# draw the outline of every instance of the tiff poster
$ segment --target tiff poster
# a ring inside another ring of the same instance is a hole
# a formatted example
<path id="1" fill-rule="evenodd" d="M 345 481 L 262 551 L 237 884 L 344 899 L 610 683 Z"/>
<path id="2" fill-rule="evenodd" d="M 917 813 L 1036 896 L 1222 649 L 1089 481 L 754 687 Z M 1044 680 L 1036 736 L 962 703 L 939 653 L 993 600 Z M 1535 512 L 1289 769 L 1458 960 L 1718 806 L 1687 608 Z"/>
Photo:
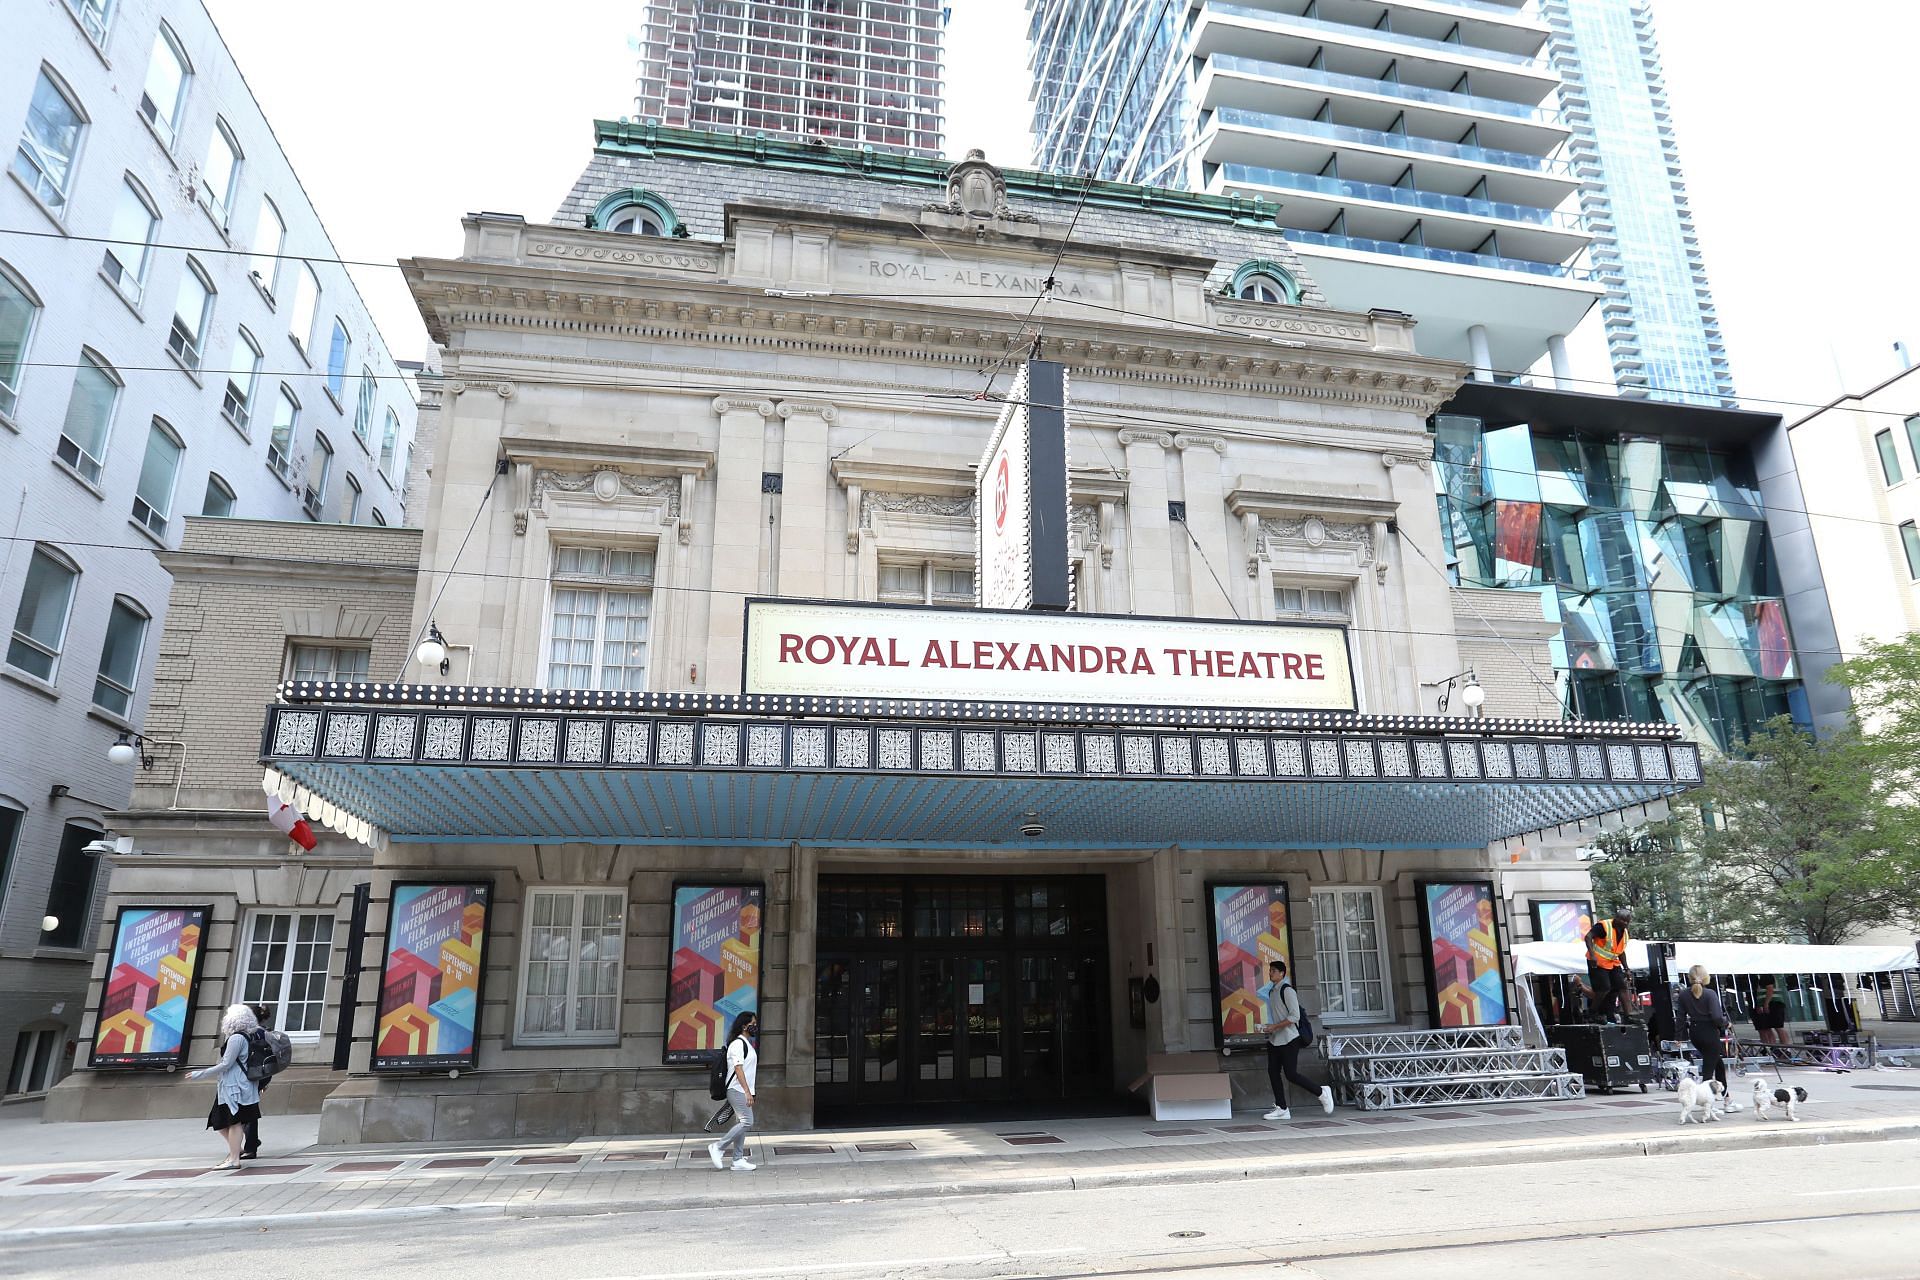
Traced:
<path id="1" fill-rule="evenodd" d="M 1215 959 L 1216 1039 L 1223 1046 L 1264 1042 L 1257 1028 L 1268 1021 L 1259 991 L 1267 982 L 1267 964 L 1276 959 L 1286 962 L 1292 979 L 1288 894 L 1284 882 L 1246 885 L 1208 884 L 1210 939 Z"/>
<path id="2" fill-rule="evenodd" d="M 473 1068 L 477 1053 L 477 1033 L 492 885 L 486 882 L 398 882 L 394 885 L 382 966 L 376 1032 L 371 1064 L 375 1071 L 435 1071 Z"/>
<path id="3" fill-rule="evenodd" d="M 669 1063 L 704 1063 L 722 1046 L 735 1018 L 743 1012 L 758 1012 L 764 887 L 755 883 L 727 885 L 677 885 L 674 889 L 664 1062 Z"/>
<path id="4" fill-rule="evenodd" d="M 90 1065 L 96 1068 L 174 1068 L 185 1064 L 189 1022 L 199 976 L 204 937 L 212 909 L 208 906 L 127 907 L 119 911 L 97 1015 Z"/>
<path id="5" fill-rule="evenodd" d="M 1418 885 L 1433 1024 L 1440 1027 L 1493 1025 L 1506 1022 L 1508 1014 L 1492 888 L 1487 882 L 1423 882 Z"/>
<path id="6" fill-rule="evenodd" d="M 1535 900 L 1530 904 L 1536 940 L 1550 942 L 1584 942 L 1593 925 L 1593 907 L 1589 900 Z"/>

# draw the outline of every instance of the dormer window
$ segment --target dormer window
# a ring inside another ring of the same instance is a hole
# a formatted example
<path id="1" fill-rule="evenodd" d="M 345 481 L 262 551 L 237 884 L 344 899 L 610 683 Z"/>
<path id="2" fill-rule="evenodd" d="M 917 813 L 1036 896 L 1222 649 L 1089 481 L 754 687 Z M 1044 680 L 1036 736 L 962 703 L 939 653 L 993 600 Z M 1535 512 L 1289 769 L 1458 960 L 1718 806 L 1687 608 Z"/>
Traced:
<path id="1" fill-rule="evenodd" d="M 615 212 L 606 229 L 617 233 L 659 237 L 667 234 L 658 217 L 650 210 L 641 206 L 628 206 Z"/>
<path id="2" fill-rule="evenodd" d="M 1253 261 L 1242 264 L 1234 273 L 1222 292 L 1244 301 L 1276 305 L 1297 305 L 1300 301 L 1300 288 L 1292 274 L 1275 262 Z"/>
<path id="3" fill-rule="evenodd" d="M 688 233 L 670 205 L 657 195 L 641 189 L 629 188 L 611 194 L 601 200 L 588 221 L 589 228 L 620 234 L 659 237 L 686 237 Z"/>
<path id="4" fill-rule="evenodd" d="M 1266 303 L 1279 304 L 1288 301 L 1279 281 L 1271 276 L 1262 273 L 1251 275 L 1241 283 L 1237 296 L 1243 300 Z"/>

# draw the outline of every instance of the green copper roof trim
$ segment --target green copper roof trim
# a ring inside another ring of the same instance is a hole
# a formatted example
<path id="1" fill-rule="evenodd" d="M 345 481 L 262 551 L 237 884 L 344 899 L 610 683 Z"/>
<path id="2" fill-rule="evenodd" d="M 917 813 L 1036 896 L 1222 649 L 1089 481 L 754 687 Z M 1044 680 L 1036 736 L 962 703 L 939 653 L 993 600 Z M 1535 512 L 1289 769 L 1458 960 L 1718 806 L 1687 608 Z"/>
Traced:
<path id="1" fill-rule="evenodd" d="M 615 155 L 669 158 L 764 167 L 795 172 L 831 173 L 907 186 L 944 189 L 950 162 L 864 148 L 858 149 L 685 129 L 644 122 L 595 120 L 596 152 Z M 1088 206 L 1135 210 L 1240 226 L 1281 236 L 1275 219 L 1279 206 L 1260 197 L 1218 196 L 1109 181 L 1094 181 L 1086 192 Z M 1009 195 L 1071 203 L 1080 200 L 1084 179 L 1023 169 L 1002 168 Z"/>
<path id="2" fill-rule="evenodd" d="M 1300 305 L 1301 291 L 1294 274 L 1281 264 L 1270 260 L 1258 259 L 1241 264 L 1222 287 L 1220 293 L 1237 298 L 1250 279 L 1259 276 L 1272 279 L 1285 296 L 1289 305 Z"/>
<path id="3" fill-rule="evenodd" d="M 661 224 L 666 236 L 687 237 L 691 233 L 667 201 L 653 192 L 634 187 L 628 187 L 614 192 L 602 199 L 588 218 L 587 225 L 588 229 L 604 229 L 619 210 L 637 206 L 651 212 Z"/>

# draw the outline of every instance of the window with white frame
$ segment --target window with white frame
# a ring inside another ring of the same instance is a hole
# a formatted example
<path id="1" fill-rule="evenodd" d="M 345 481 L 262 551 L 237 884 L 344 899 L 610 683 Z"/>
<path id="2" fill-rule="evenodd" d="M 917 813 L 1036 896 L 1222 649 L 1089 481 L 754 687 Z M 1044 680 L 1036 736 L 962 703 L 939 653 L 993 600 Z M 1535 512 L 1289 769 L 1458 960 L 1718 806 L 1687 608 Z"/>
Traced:
<path id="1" fill-rule="evenodd" d="M 1368 887 L 1331 887 L 1312 891 L 1316 964 L 1318 968 L 1321 1015 L 1326 1022 L 1391 1020 L 1393 1013 L 1384 951 L 1385 933 L 1379 889 Z"/>
<path id="2" fill-rule="evenodd" d="M 974 598 L 973 570 L 969 567 L 929 560 L 911 561 L 888 559 L 879 564 L 878 594 L 881 600 L 889 602 L 949 605 L 972 605 Z"/>
<path id="3" fill-rule="evenodd" d="M 64 643 L 79 573 L 77 566 L 47 546 L 35 546 L 29 565 L 7 655 L 7 664 L 50 683 L 54 678 Z"/>
<path id="4" fill-rule="evenodd" d="M 333 321 L 329 345 L 326 379 L 326 386 L 337 406 L 344 408 L 344 380 L 350 352 L 351 342 L 343 322 L 336 316 Z"/>
<path id="5" fill-rule="evenodd" d="M 330 442 L 323 433 L 316 432 L 313 458 L 309 468 L 309 479 L 304 498 L 304 507 L 310 518 L 317 520 L 321 519 L 327 495 L 335 452 Z"/>
<path id="6" fill-rule="evenodd" d="M 73 171 L 86 123 L 85 114 L 46 68 L 42 68 L 30 100 L 25 127 L 12 164 L 12 172 L 48 209 L 60 214 L 66 207 Z"/>
<path id="7" fill-rule="evenodd" d="M 274 408 L 274 413 L 266 465 L 283 479 L 288 479 L 291 473 L 294 436 L 300 411 L 300 404 L 287 386 L 283 383 L 279 388 Z"/>
<path id="8" fill-rule="evenodd" d="M 376 406 L 378 386 L 370 366 L 363 365 L 359 380 L 353 429 L 354 435 L 363 447 L 369 446 L 371 425 Z"/>
<path id="9" fill-rule="evenodd" d="M 133 518 L 155 535 L 164 539 L 168 531 L 176 482 L 184 446 L 167 423 L 156 417 L 152 421 L 132 511 Z"/>
<path id="10" fill-rule="evenodd" d="M 555 549 L 548 626 L 548 659 L 545 682 L 548 688 L 642 691 L 646 688 L 651 596 L 655 562 L 654 552 L 591 546 L 564 546 Z"/>
<path id="11" fill-rule="evenodd" d="M 0 263 L 0 417 L 11 418 L 16 411 L 22 376 L 40 304 L 23 282 L 14 278 L 4 263 Z"/>
<path id="12" fill-rule="evenodd" d="M 116 597 L 111 610 L 93 696 L 94 705 L 124 719 L 131 715 L 144 644 L 150 618 L 136 603 L 124 597 Z"/>
<path id="13" fill-rule="evenodd" d="M 291 1037 L 316 1038 L 321 1033 L 336 921 L 331 914 L 304 912 L 260 912 L 250 916 L 241 981 L 241 1001 L 250 1004 L 265 1004 L 273 1013 L 273 1025 Z"/>
<path id="14" fill-rule="evenodd" d="M 59 458 L 90 483 L 98 484 L 102 474 L 111 427 L 121 388 L 120 376 L 90 351 L 83 348 L 56 452 Z"/>
<path id="15" fill-rule="evenodd" d="M 302 681 L 366 682 L 370 667 L 370 650 L 365 647 L 319 645 L 295 643 L 291 645 L 288 673 L 291 680 Z"/>
<path id="16" fill-rule="evenodd" d="M 363 489 L 357 477 L 350 473 L 346 477 L 349 495 L 348 508 L 345 519 L 348 524 L 358 523 L 364 498 Z"/>
<path id="17" fill-rule="evenodd" d="M 209 145 L 208 157 L 201 174 L 200 201 L 219 227 L 224 228 L 228 225 L 232 200 L 239 182 L 243 161 L 243 153 L 229 125 L 221 118 L 216 117 L 215 126 Z"/>
<path id="18" fill-rule="evenodd" d="M 390 407 L 386 413 L 378 464 L 380 473 L 391 483 L 400 426 L 397 416 Z"/>
<path id="19" fill-rule="evenodd" d="M 254 236 L 250 274 L 271 301 L 276 293 L 285 235 L 285 224 L 272 200 L 263 196 Z"/>
<path id="20" fill-rule="evenodd" d="M 262 359 L 261 349 L 250 333 L 243 327 L 238 329 L 229 364 L 229 377 L 223 399 L 222 414 L 243 434 L 247 434 L 252 410 L 252 397 Z"/>
<path id="21" fill-rule="evenodd" d="M 231 486 L 217 473 L 210 473 L 203 500 L 202 515 L 212 517 L 228 517 L 232 515 L 236 505 L 236 496 Z"/>
<path id="22" fill-rule="evenodd" d="M 562 1041 L 578 1043 L 613 1043 L 619 1039 L 619 1007 L 624 956 L 625 891 L 597 889 L 529 889 L 527 903 L 527 925 L 521 983 L 517 1039 L 525 1041 Z"/>
<path id="23" fill-rule="evenodd" d="M 300 264 L 295 283 L 295 291 L 288 318 L 288 333 L 304 356 L 308 352 L 320 294 L 319 282 L 310 264 L 303 260 Z"/>
<path id="24" fill-rule="evenodd" d="M 1274 587 L 1275 614 L 1280 618 L 1320 621 L 1344 621 L 1348 616 L 1347 592 L 1337 588 L 1308 587 L 1282 584 Z"/>
<path id="25" fill-rule="evenodd" d="M 211 311 L 215 289 L 205 271 L 194 258 L 188 256 L 177 295 L 176 310 L 168 338 L 168 349 L 188 370 L 198 370 L 201 362 L 201 352 Z"/>
<path id="26" fill-rule="evenodd" d="M 66 0 L 67 6 L 95 45 L 104 45 L 109 31 L 115 6 L 114 0 Z"/>
<path id="27" fill-rule="evenodd" d="M 140 113 L 169 147 L 174 140 L 191 74 L 190 63 L 174 33 L 163 21 L 157 31 L 139 107 Z"/>
<path id="28" fill-rule="evenodd" d="M 129 300 L 137 303 L 142 296 L 154 235 L 159 223 L 159 214 L 152 201 L 130 173 L 124 179 L 109 229 L 108 243 L 103 255 L 102 272 Z"/>

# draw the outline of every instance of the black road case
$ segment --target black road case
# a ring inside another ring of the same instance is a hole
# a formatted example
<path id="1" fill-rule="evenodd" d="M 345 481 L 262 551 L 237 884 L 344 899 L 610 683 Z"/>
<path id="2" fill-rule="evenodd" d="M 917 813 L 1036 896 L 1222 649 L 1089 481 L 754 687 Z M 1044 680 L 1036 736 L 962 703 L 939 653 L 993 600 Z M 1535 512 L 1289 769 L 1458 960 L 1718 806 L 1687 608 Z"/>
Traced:
<path id="1" fill-rule="evenodd" d="M 1655 1066 L 1647 1031 L 1640 1026 L 1628 1024 L 1564 1025 L 1547 1028 L 1550 1043 L 1566 1050 L 1568 1069 L 1583 1076 L 1589 1089 L 1605 1094 L 1636 1084 L 1645 1093 L 1655 1077 Z"/>

